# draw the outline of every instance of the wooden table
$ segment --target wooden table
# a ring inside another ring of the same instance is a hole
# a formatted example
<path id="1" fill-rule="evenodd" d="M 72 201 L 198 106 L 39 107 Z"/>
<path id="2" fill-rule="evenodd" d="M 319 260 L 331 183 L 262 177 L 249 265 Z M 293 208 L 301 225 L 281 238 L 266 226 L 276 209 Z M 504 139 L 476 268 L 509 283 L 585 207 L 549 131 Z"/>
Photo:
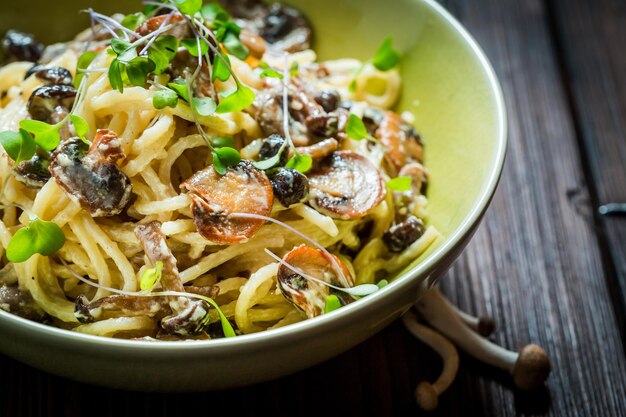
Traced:
<path id="1" fill-rule="evenodd" d="M 123 392 L 82 385 L 43 373 L 0 355 L 0 416 L 116 416 L 130 414 L 151 416 L 196 415 L 319 415 L 339 416 L 362 415 L 504 416 L 519 415 L 577 416 L 626 416 L 626 217 L 600 217 L 596 207 L 607 202 L 626 202 L 626 3 L 622 0 L 448 0 L 441 2 L 472 32 L 491 60 L 502 83 L 509 112 L 510 147 L 503 179 L 492 205 L 472 243 L 440 285 L 446 295 L 466 311 L 495 317 L 498 327 L 492 338 L 498 343 L 514 349 L 533 341 L 543 346 L 552 358 L 554 368 L 545 389 L 527 393 L 514 391 L 510 378 L 463 355 L 457 380 L 442 398 L 438 411 L 428 414 L 417 409 L 412 394 L 417 382 L 436 379 L 441 363 L 436 355 L 410 336 L 399 321 L 349 352 L 316 367 L 279 380 L 246 388 L 212 393 L 167 395 Z"/>

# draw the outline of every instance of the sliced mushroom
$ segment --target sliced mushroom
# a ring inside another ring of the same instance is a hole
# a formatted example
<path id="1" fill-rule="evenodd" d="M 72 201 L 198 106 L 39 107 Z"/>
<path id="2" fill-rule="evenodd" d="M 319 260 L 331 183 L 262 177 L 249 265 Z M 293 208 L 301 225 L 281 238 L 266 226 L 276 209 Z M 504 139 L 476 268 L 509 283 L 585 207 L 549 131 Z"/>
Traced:
<path id="1" fill-rule="evenodd" d="M 41 68 L 35 71 L 34 74 L 37 78 L 45 84 L 50 85 L 72 85 L 73 79 L 70 71 L 65 68 L 61 67 L 52 67 L 50 68 Z"/>
<path id="2" fill-rule="evenodd" d="M 28 104 L 28 110 L 32 119 L 48 123 L 52 123 L 52 113 L 64 110 L 69 111 L 72 107 L 77 93 L 75 88 L 70 85 L 48 85 L 37 88 L 31 95 Z M 60 106 L 61 110 L 58 109 Z"/>
<path id="3" fill-rule="evenodd" d="M 278 285 L 285 298 L 295 306 L 306 313 L 309 318 L 323 314 L 327 295 L 335 294 L 344 305 L 354 300 L 351 296 L 343 292 L 332 289 L 325 285 L 308 279 L 283 264 L 278 267 L 277 279 Z M 353 286 L 354 280 L 347 268 L 338 258 L 321 250 L 302 245 L 293 249 L 283 257 L 283 261 L 288 264 L 308 275 L 338 287 L 344 287 L 341 282 L 340 276 L 335 266 L 335 261 L 342 269 L 343 274 L 349 282 L 349 287 Z M 334 263 L 330 256 L 334 257 Z"/>
<path id="4" fill-rule="evenodd" d="M 147 297 L 123 295 L 114 295 L 100 298 L 90 303 L 85 295 L 80 295 L 76 298 L 74 312 L 75 317 L 82 323 L 91 323 L 103 318 L 103 313 L 114 314 L 127 317 L 132 316 L 162 317 L 170 311 L 166 298 L 160 297 Z"/>
<path id="5" fill-rule="evenodd" d="M 386 194 L 386 188 L 382 177 L 376 167 L 364 157 L 351 151 L 338 151 L 322 161 L 316 169 L 308 174 L 310 187 L 310 204 L 319 211 L 332 217 L 343 219 L 353 219 L 362 217 L 381 202 Z"/>
<path id="6" fill-rule="evenodd" d="M 293 169 L 281 167 L 270 173 L 270 179 L 274 195 L 284 207 L 289 207 L 292 205 L 305 201 L 308 196 L 309 190 L 309 186 L 307 177 L 298 171 Z"/>
<path id="7" fill-rule="evenodd" d="M 125 157 L 120 140 L 114 132 L 109 130 L 98 130 L 90 147 L 78 138 L 71 138 L 61 143 L 51 155 L 50 172 L 60 186 L 69 194 L 77 199 L 83 208 L 88 211 L 94 217 L 112 216 L 120 213 L 129 201 L 131 194 L 131 181 L 115 163 Z"/>
<path id="8" fill-rule="evenodd" d="M 13 30 L 9 30 L 2 40 L 2 46 L 5 53 L 11 60 L 37 62 L 42 54 L 44 49 L 44 45 L 37 41 L 34 35 Z"/>
<path id="9" fill-rule="evenodd" d="M 406 124 L 398 114 L 391 111 L 387 111 L 381 121 L 377 131 L 376 136 L 383 146 L 386 147 L 385 155 L 392 167 L 399 171 L 405 164 L 412 162 L 422 162 L 423 158 L 423 148 L 421 140 L 413 128 Z"/>
<path id="10" fill-rule="evenodd" d="M 191 206 L 197 231 L 206 239 L 219 244 L 231 244 L 245 241 L 255 234 L 265 222 L 261 220 L 229 216 L 234 213 L 245 213 L 266 216 L 270 214 L 273 203 L 273 195 L 271 183 L 265 173 L 253 167 L 250 162 L 244 160 L 237 165 L 228 169 L 224 175 L 219 175 L 212 166 L 200 171 L 180 185 L 189 191 L 193 202 Z"/>
<path id="11" fill-rule="evenodd" d="M 299 10 L 277 3 L 267 6 L 258 0 L 248 1 L 240 1 L 228 0 L 223 3 L 228 11 L 237 18 L 236 23 L 245 30 L 261 36 L 276 49 L 282 50 L 291 53 L 305 50 L 311 48 L 312 31 L 309 23 Z"/>
<path id="12" fill-rule="evenodd" d="M 336 110 L 339 106 L 340 100 L 341 102 L 341 97 L 338 91 L 333 89 L 328 89 L 317 92 L 313 97 L 316 102 L 321 105 L 323 109 L 327 112 L 331 112 Z"/>
<path id="13" fill-rule="evenodd" d="M 293 142 L 297 146 L 304 146 L 309 144 L 309 133 L 308 120 L 316 117 L 325 115 L 324 109 L 304 91 L 301 89 L 291 89 L 288 100 L 289 102 L 289 132 Z M 254 116 L 263 131 L 267 135 L 278 134 L 284 137 L 285 135 L 283 123 L 283 94 L 282 89 L 271 89 L 257 95 L 254 105 L 256 111 Z"/>
<path id="14" fill-rule="evenodd" d="M 259 149 L 258 157 L 260 161 L 269 159 L 275 156 L 279 152 L 283 145 L 285 140 L 281 135 L 273 134 L 268 137 L 262 140 L 261 145 Z M 280 158 L 279 165 L 285 165 L 289 157 L 289 152 L 284 151 Z"/>
<path id="15" fill-rule="evenodd" d="M 14 167 L 14 173 L 17 180 L 25 184 L 27 187 L 37 189 L 43 187 L 51 177 L 49 170 L 50 160 L 43 157 L 36 153 L 30 160 L 19 162 L 21 163 Z"/>
<path id="16" fill-rule="evenodd" d="M 16 286 L 12 286 L 4 284 L 0 286 L 0 309 L 27 319 L 39 322 L 43 321 L 47 318 L 46 314 L 33 299 L 30 292 L 21 290 Z"/>

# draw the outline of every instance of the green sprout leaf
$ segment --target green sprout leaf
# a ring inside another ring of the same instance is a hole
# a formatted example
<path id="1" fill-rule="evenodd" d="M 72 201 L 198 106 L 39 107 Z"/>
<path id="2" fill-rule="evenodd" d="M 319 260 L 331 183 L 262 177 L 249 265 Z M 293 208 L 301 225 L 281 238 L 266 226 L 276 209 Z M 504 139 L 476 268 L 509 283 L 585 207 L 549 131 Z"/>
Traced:
<path id="1" fill-rule="evenodd" d="M 36 253 L 46 256 L 48 256 L 58 251 L 64 245 L 65 237 L 60 227 L 56 223 L 49 221 L 45 221 L 37 218 L 32 220 L 28 226 L 17 231 L 7 246 L 6 255 L 8 260 L 15 263 L 23 262 L 27 260 Z"/>
<path id="2" fill-rule="evenodd" d="M 220 320 L 225 337 L 235 337 L 236 334 L 232 326 L 225 315 L 214 300 L 208 297 L 197 296 L 208 303 L 215 308 L 217 312 L 220 317 Z"/>
<path id="3" fill-rule="evenodd" d="M 70 117 L 76 133 L 79 138 L 85 142 L 88 143 L 86 136 L 89 132 L 89 126 L 87 122 L 81 117 L 71 113 Z"/>
<path id="4" fill-rule="evenodd" d="M 33 139 L 29 133 L 22 129 L 19 132 L 7 131 L 0 133 L 0 143 L 10 157 L 14 160 L 16 165 L 23 161 L 31 159 L 35 153 L 36 149 L 36 145 Z"/>
<path id="5" fill-rule="evenodd" d="M 134 30 L 140 25 L 147 20 L 146 15 L 142 13 L 133 13 L 135 14 L 130 14 L 125 16 L 121 22 L 121 25 L 131 30 Z"/>
<path id="6" fill-rule="evenodd" d="M 177 6 L 181 13 L 191 16 L 195 15 L 195 14 L 201 10 L 202 4 L 202 0 L 171 0 L 172 3 Z"/>
<path id="7" fill-rule="evenodd" d="M 140 286 L 141 290 L 146 291 L 150 291 L 156 284 L 161 278 L 163 265 L 163 261 L 156 261 L 155 267 L 147 269 L 143 272 L 140 282 Z"/>
<path id="8" fill-rule="evenodd" d="M 373 66 L 381 71 L 388 71 L 395 67 L 399 62 L 401 56 L 399 52 L 393 49 L 392 45 L 393 41 L 392 37 L 387 37 L 383 42 L 377 51 L 372 61 Z"/>
<path id="9" fill-rule="evenodd" d="M 93 61 L 98 54 L 98 51 L 87 51 L 78 58 L 76 71 L 76 75 L 74 84 L 77 89 L 80 85 L 82 80 L 85 75 L 84 70 L 86 70 Z"/>
<path id="10" fill-rule="evenodd" d="M 215 149 L 212 152 L 214 169 L 221 175 L 224 175 L 226 172 L 228 167 L 235 165 L 239 163 L 241 159 L 239 152 L 235 149 L 230 147 L 224 147 Z"/>
<path id="11" fill-rule="evenodd" d="M 233 92 L 223 97 L 216 110 L 219 114 L 240 111 L 248 107 L 253 103 L 255 96 L 253 91 L 249 88 L 241 84 L 239 84 L 237 89 Z"/>
<path id="12" fill-rule="evenodd" d="M 240 28 L 233 22 L 229 22 L 224 24 L 225 30 L 223 38 L 220 40 L 228 52 L 233 55 L 242 60 L 244 60 L 248 57 L 249 53 L 249 49 L 242 43 L 239 37 L 240 32 Z"/>
<path id="13" fill-rule="evenodd" d="M 311 169 L 312 165 L 312 158 L 309 156 L 296 153 L 286 164 L 285 167 L 289 168 L 294 169 L 302 173 L 305 173 Z"/>
<path id="14" fill-rule="evenodd" d="M 192 105 L 194 109 L 199 115 L 204 116 L 209 116 L 215 114 L 216 108 L 216 104 L 214 100 L 208 97 L 203 97 L 199 98 L 195 97 L 192 100 Z"/>
<path id="15" fill-rule="evenodd" d="M 164 89 L 156 92 L 153 97 L 153 105 L 156 109 L 160 110 L 166 107 L 170 107 L 175 108 L 178 103 L 178 93 L 170 89 Z"/>
<path id="16" fill-rule="evenodd" d="M 124 85 L 122 75 L 124 68 L 118 59 L 114 59 L 111 63 L 108 72 L 108 78 L 112 88 L 119 91 L 121 93 L 123 93 Z"/>
<path id="17" fill-rule="evenodd" d="M 385 279 L 382 279 L 376 284 L 378 287 L 380 289 L 388 285 L 389 283 L 389 281 Z"/>
<path id="18" fill-rule="evenodd" d="M 181 98 L 187 102 L 190 102 L 189 98 L 187 86 L 184 79 L 183 79 L 179 77 L 172 82 L 168 83 L 168 87 L 175 91 L 178 95 Z"/>
<path id="19" fill-rule="evenodd" d="M 212 83 L 217 79 L 223 82 L 227 81 L 231 77 L 231 73 L 229 67 L 231 64 L 231 62 L 227 55 L 221 54 L 222 58 L 228 63 L 228 67 L 220 58 L 217 54 L 216 54 L 213 60 L 213 64 Z"/>
<path id="20" fill-rule="evenodd" d="M 339 299 L 336 295 L 330 295 L 326 297 L 326 298 L 324 310 L 324 314 L 326 314 L 338 309 L 341 307 L 341 303 Z"/>
<path id="21" fill-rule="evenodd" d="M 361 118 L 360 118 L 354 114 L 350 114 L 349 119 L 346 125 L 346 133 L 348 137 L 354 140 L 361 140 L 369 138 L 369 134 Z"/>
<path id="22" fill-rule="evenodd" d="M 402 176 L 391 179 L 387 182 L 387 186 L 389 190 L 402 192 L 411 190 L 412 178 L 407 176 Z"/>
<path id="23" fill-rule="evenodd" d="M 211 142 L 211 146 L 214 148 L 218 148 L 229 147 L 234 148 L 235 144 L 234 140 L 232 137 L 222 136 L 221 137 L 217 137 L 212 139 Z"/>
<path id="24" fill-rule="evenodd" d="M 169 35 L 165 35 L 163 36 L 159 36 L 151 46 L 148 51 L 148 58 L 155 63 L 154 73 L 159 74 L 163 73 L 168 68 L 169 64 L 175 57 L 178 49 L 179 43 L 178 39 L 176 37 Z"/>
<path id="25" fill-rule="evenodd" d="M 35 120 L 22 120 L 20 123 L 20 128 L 28 132 L 34 136 L 35 143 L 45 150 L 50 151 L 54 150 L 58 145 L 60 141 L 60 134 L 59 132 L 62 126 L 61 124 L 53 125 L 47 124 L 47 123 Z"/>
<path id="26" fill-rule="evenodd" d="M 270 68 L 266 68 L 261 72 L 260 77 L 263 78 L 267 77 L 268 78 L 275 78 L 282 79 L 284 78 L 283 74 L 277 71 Z"/>
<path id="27" fill-rule="evenodd" d="M 207 21 L 212 22 L 216 21 L 223 22 L 227 22 L 230 18 L 228 13 L 218 4 L 214 3 L 210 3 L 202 6 L 200 13 L 203 18 Z"/>
<path id="28" fill-rule="evenodd" d="M 292 78 L 297 76 L 299 69 L 299 63 L 296 61 L 294 61 L 291 66 L 290 69 L 290 75 Z"/>
<path id="29" fill-rule="evenodd" d="M 130 61 L 126 67 L 126 73 L 131 84 L 137 86 L 143 87 L 146 85 L 147 81 L 148 74 L 155 70 L 156 67 L 154 62 L 148 58 L 142 57 L 137 57 Z"/>
<path id="30" fill-rule="evenodd" d="M 198 51 L 198 41 L 194 38 L 187 39 L 183 39 L 181 43 L 182 45 L 192 56 L 197 57 L 199 56 Z M 203 56 L 208 53 L 209 47 L 207 43 L 203 39 L 199 39 L 200 49 L 200 55 Z"/>

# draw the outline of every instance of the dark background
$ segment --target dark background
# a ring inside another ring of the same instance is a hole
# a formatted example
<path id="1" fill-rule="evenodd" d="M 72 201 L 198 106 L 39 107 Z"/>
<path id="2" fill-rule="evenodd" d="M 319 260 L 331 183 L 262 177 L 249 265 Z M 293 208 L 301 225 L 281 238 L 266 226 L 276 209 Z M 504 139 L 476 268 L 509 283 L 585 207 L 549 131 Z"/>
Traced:
<path id="1" fill-rule="evenodd" d="M 598 205 L 626 199 L 626 3 L 622 0 L 447 0 L 441 2 L 469 29 L 490 58 L 502 83 L 509 113 L 510 147 L 502 182 L 486 218 L 471 244 L 449 274 L 441 280 L 442 291 L 465 311 L 494 316 L 498 327 L 491 339 L 514 350 L 532 341 L 544 346 L 553 361 L 553 371 L 544 389 L 528 393 L 516 392 L 508 376 L 463 356 L 457 380 L 441 398 L 438 410 L 428 414 L 417 409 L 412 392 L 419 381 L 436 379 L 441 365 L 438 357 L 410 336 L 398 322 L 349 352 L 316 367 L 276 381 L 240 389 L 219 392 L 168 395 L 123 392 L 82 385 L 38 371 L 0 355 L 0 416 L 92 416 L 147 415 L 155 417 L 179 415 L 215 416 L 226 415 L 362 415 L 503 416 L 524 415 L 557 416 L 626 416 L 625 302 L 626 298 L 626 217 L 601 218 L 597 213 Z"/>

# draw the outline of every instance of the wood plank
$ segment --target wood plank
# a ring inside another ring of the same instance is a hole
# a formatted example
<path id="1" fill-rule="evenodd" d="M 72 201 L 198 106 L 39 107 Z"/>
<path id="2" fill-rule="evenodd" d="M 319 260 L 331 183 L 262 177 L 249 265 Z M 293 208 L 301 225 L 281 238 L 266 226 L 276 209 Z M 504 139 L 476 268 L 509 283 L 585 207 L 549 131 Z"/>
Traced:
<path id="1" fill-rule="evenodd" d="M 626 203 L 626 56 L 623 51 L 626 40 L 626 4 L 621 0 L 547 0 L 557 44 L 560 48 L 564 69 L 564 76 L 571 87 L 570 94 L 571 105 L 579 123 L 578 128 L 580 138 L 585 150 L 584 161 L 597 191 L 592 197 L 593 206 L 614 202 Z M 607 248 L 608 284 L 614 294 L 613 300 L 619 317 L 623 343 L 626 339 L 626 217 L 603 217 L 597 220 L 602 239 Z"/>
<path id="2" fill-rule="evenodd" d="M 488 378 L 478 378 L 477 384 L 463 379 L 460 392 L 450 394 L 451 401 L 463 404 L 465 415 L 508 415 L 521 414 L 525 405 L 541 409 L 549 398 L 548 416 L 626 415 L 626 375 L 623 348 L 604 278 L 602 255 L 594 233 L 592 210 L 576 136 L 575 121 L 569 111 L 568 100 L 550 29 L 547 11 L 542 1 L 488 0 L 470 2 L 451 0 L 445 2 L 475 36 L 493 62 L 503 84 L 510 117 L 510 147 L 503 181 L 483 226 L 461 260 L 441 283 L 445 292 L 462 307 L 494 316 L 501 327 L 493 337 L 498 342 L 514 349 L 532 341 L 544 346 L 552 358 L 555 368 L 548 382 L 549 393 L 540 392 L 535 396 L 520 396 Z M 590 28 L 580 36 L 594 37 L 594 31 Z M 577 198 L 571 199 L 572 190 L 576 190 Z"/>

